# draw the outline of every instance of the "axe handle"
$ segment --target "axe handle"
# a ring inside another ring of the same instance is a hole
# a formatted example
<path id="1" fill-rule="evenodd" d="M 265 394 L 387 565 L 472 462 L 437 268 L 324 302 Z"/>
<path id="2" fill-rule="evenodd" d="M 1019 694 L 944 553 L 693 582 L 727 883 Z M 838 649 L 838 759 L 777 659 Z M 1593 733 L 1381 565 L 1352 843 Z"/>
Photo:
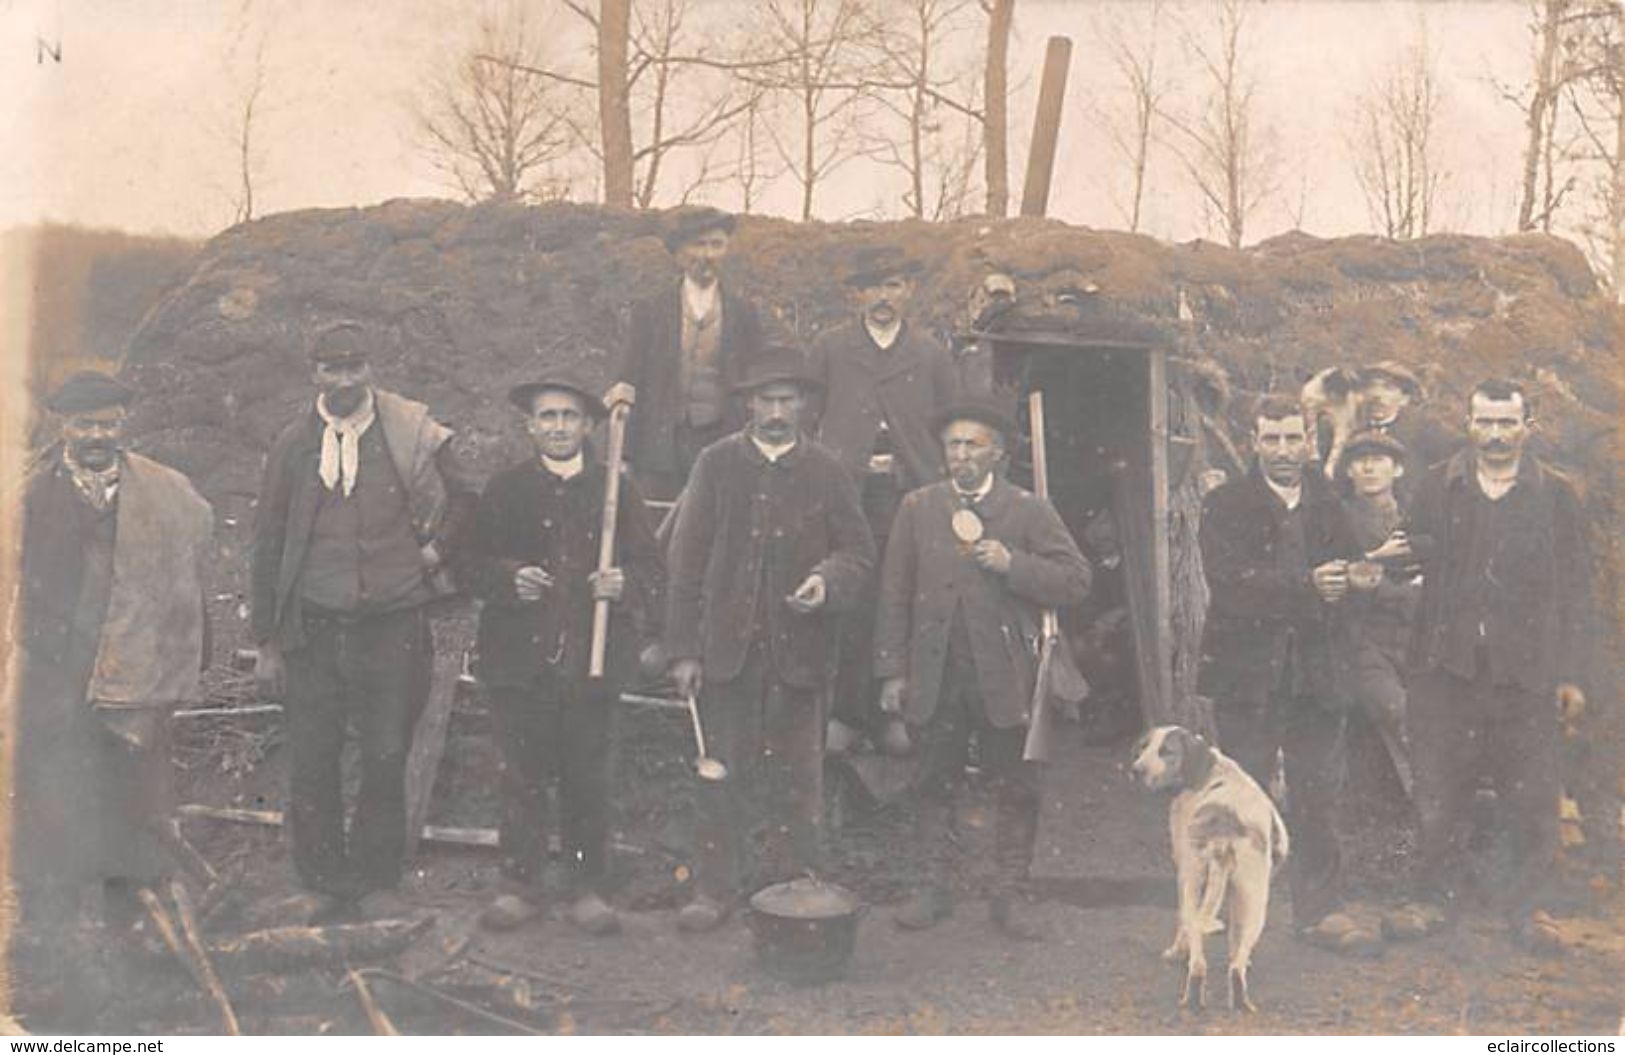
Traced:
<path id="1" fill-rule="evenodd" d="M 1054 609 L 1046 608 L 1041 613 L 1040 648 L 1029 715 L 1029 723 L 1023 751 L 1023 759 L 1029 761 L 1044 761 L 1048 754 L 1049 726 L 1048 683 L 1055 645 L 1059 632 L 1057 615 Z M 1048 500 L 1049 494 L 1043 394 L 1040 389 L 1028 394 L 1029 425 L 1033 474 L 1034 493 L 1041 499 Z"/>
<path id="2" fill-rule="evenodd" d="M 608 465 L 603 513 L 601 524 L 598 569 L 601 573 L 614 567 L 615 540 L 620 492 L 620 467 L 623 455 L 626 423 L 631 407 L 625 403 L 617 403 L 611 408 L 609 420 Z M 589 670 L 589 678 L 603 678 L 609 626 L 610 601 L 598 598 L 594 603 Z"/>

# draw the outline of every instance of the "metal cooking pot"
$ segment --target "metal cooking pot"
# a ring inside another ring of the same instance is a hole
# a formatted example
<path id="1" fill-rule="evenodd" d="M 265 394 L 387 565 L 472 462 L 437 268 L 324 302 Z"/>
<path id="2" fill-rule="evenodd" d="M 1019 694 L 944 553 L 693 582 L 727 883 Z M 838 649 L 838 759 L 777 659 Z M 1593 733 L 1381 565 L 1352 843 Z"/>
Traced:
<path id="1" fill-rule="evenodd" d="M 796 984 L 819 984 L 842 976 L 853 953 L 858 921 L 866 909 L 856 896 L 840 886 L 809 877 L 764 887 L 750 898 L 746 921 L 752 932 L 758 959 L 769 973 Z"/>

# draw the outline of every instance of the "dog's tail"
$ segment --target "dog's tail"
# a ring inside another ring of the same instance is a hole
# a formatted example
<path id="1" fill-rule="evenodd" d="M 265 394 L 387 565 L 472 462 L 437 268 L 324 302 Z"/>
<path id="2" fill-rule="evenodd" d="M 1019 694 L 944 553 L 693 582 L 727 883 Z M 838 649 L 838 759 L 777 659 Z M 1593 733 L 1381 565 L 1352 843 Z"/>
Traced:
<path id="1" fill-rule="evenodd" d="M 1271 812 L 1271 855 L 1273 864 L 1279 866 L 1288 856 L 1290 849 L 1290 841 L 1288 831 L 1280 812 L 1272 807 Z"/>

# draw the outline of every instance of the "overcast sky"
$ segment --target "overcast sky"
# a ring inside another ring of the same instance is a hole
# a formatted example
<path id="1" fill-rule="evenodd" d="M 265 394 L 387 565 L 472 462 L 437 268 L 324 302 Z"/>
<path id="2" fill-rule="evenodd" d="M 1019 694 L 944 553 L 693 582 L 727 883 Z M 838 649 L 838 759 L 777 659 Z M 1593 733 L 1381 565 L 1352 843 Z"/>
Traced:
<path id="1" fill-rule="evenodd" d="M 409 117 L 412 94 L 454 55 L 471 28 L 473 4 L 440 0 L 0 0 L 0 228 L 44 220 L 204 237 L 230 223 L 236 188 L 230 117 L 263 38 L 266 70 L 256 212 L 373 203 L 396 197 L 454 197 L 414 146 Z M 1326 236 L 1370 229 L 1367 210 L 1351 174 L 1346 138 L 1355 99 L 1416 34 L 1422 21 L 1445 84 L 1443 166 L 1449 170 L 1441 213 L 1447 227 L 1494 234 L 1512 226 L 1521 143 L 1521 113 L 1498 96 L 1494 83 L 1523 86 L 1529 68 L 1528 7 L 1521 2 L 1272 2 L 1249 9 L 1262 120 L 1274 129 L 1280 188 L 1249 226 L 1249 243 L 1290 228 L 1300 212 L 1305 230 Z M 1039 66 L 1049 34 L 1068 33 L 1076 44 L 1050 215 L 1093 227 L 1120 227 L 1121 158 L 1112 151 L 1103 120 L 1123 99 L 1101 43 L 1101 26 L 1143 18 L 1149 3 L 1019 0 L 1010 71 L 1018 89 L 1011 105 L 1012 185 L 1019 192 Z M 1154 158 L 1144 229 L 1163 238 L 1216 237 L 1175 157 L 1163 150 Z M 897 215 L 900 209 L 891 175 L 859 160 L 836 174 L 818 197 L 821 218 Z M 1178 7 L 1164 32 L 1168 62 L 1182 63 L 1180 19 L 1198 32 L 1213 12 L 1198 1 Z M 749 0 L 694 0 L 701 17 L 732 25 L 749 12 Z M 784 181 L 769 195 L 762 210 L 788 214 L 796 208 L 796 190 Z M 61 47 L 61 62 L 40 55 L 36 37 Z M 719 187 L 709 194 L 721 206 L 736 204 L 735 192 Z M 588 62 L 583 42 L 561 35 Z M 665 195 L 679 193 L 680 164 Z"/>

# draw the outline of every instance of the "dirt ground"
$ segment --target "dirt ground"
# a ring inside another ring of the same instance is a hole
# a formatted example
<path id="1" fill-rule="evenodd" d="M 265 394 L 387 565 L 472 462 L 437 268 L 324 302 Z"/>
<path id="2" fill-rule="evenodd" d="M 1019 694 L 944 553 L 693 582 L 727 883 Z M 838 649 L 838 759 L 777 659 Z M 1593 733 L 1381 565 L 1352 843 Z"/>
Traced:
<path id="1" fill-rule="evenodd" d="M 796 987 L 765 975 L 755 960 L 750 932 L 737 916 L 715 933 L 695 937 L 676 931 L 674 908 L 687 898 L 683 849 L 689 824 L 686 728 L 681 713 L 624 707 L 620 728 L 616 885 L 624 932 L 611 938 L 586 938 L 559 918 L 557 909 L 514 934 L 480 931 L 474 919 L 499 881 L 496 852 L 424 844 L 403 890 L 414 917 L 434 920 L 405 954 L 359 967 L 374 997 L 402 1032 L 473 1034 L 533 1031 L 548 1033 L 1343 1033 L 1598 1034 L 1620 1029 L 1625 934 L 1612 893 L 1586 890 L 1584 868 L 1569 864 L 1561 913 L 1577 947 L 1560 959 L 1533 959 L 1515 950 L 1491 914 L 1471 915 L 1454 933 L 1385 949 L 1382 958 L 1352 961 L 1292 940 L 1284 889 L 1279 887 L 1252 975 L 1257 1016 L 1232 1016 L 1223 1009 L 1222 972 L 1202 1015 L 1176 1009 L 1182 972 L 1159 960 L 1174 924 L 1174 887 L 1166 846 L 1166 801 L 1135 788 L 1126 773 L 1128 743 L 1086 746 L 1080 726 L 1067 724 L 1050 770 L 1032 888 L 1048 939 L 1025 945 L 1000 937 L 988 923 L 973 867 L 954 917 L 926 934 L 900 932 L 889 916 L 918 874 L 908 852 L 906 808 L 878 805 L 833 774 L 840 832 L 831 839 L 828 872 L 869 902 L 847 977 L 819 987 Z M 200 722 L 184 731 L 177 748 L 191 800 L 256 808 L 282 808 L 282 752 L 273 717 Z M 225 982 L 247 1033 L 291 1034 L 371 1032 L 342 966 L 282 974 L 228 974 Z M 150 946 L 122 966 L 134 982 L 85 1027 L 135 1033 L 213 1033 L 218 1019 L 176 962 Z M 1357 748 L 1348 870 L 1354 893 L 1376 903 L 1402 889 L 1410 839 L 1403 812 L 1381 788 L 1380 760 Z M 252 911 L 297 889 L 278 830 L 191 819 L 186 833 L 218 867 L 243 858 L 244 880 L 209 926 L 211 939 L 247 928 Z M 477 692 L 458 701 L 430 820 L 438 824 L 494 825 L 494 747 Z M 961 807 L 960 827 L 972 860 L 988 837 L 985 806 L 975 789 Z M 1223 937 L 1213 938 L 1209 958 L 1222 963 Z"/>

